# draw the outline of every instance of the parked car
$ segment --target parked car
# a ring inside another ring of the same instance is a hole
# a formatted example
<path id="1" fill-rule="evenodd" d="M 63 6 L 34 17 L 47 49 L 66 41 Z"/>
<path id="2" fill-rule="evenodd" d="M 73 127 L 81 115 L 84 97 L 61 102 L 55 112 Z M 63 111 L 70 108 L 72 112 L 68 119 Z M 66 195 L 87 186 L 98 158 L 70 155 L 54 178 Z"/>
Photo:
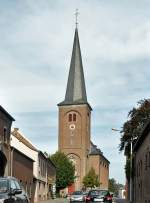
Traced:
<path id="1" fill-rule="evenodd" d="M 101 190 L 93 189 L 95 190 L 90 190 L 87 196 L 86 197 L 86 202 L 107 202 L 112 203 L 112 197 L 113 197 L 108 190 Z"/>
<path id="2" fill-rule="evenodd" d="M 29 200 L 27 195 L 21 186 L 19 182 L 16 178 L 10 177 L 0 177 L 0 203 L 29 203 Z"/>
<path id="3" fill-rule="evenodd" d="M 66 193 L 66 197 L 69 201 L 72 193 L 68 193 L 67 195 Z"/>
<path id="4" fill-rule="evenodd" d="M 83 193 L 85 203 L 86 202 L 86 198 L 88 194 L 88 191 L 84 191 Z"/>
<path id="5" fill-rule="evenodd" d="M 82 191 L 76 191 L 72 193 L 70 197 L 70 203 L 73 202 L 84 202 L 85 201 L 85 197 Z"/>

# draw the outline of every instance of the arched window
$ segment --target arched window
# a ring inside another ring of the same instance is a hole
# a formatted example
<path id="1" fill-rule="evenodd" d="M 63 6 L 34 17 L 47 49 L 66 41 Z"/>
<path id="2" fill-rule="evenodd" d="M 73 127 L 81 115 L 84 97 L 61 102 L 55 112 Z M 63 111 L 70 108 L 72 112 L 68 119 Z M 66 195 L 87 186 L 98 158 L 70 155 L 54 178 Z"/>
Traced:
<path id="1" fill-rule="evenodd" d="M 142 160 L 140 160 L 140 173 L 142 176 Z"/>
<path id="2" fill-rule="evenodd" d="M 146 152 L 145 159 L 145 170 L 147 170 L 148 162 L 148 157 Z"/>
<path id="3" fill-rule="evenodd" d="M 7 128 L 5 126 L 3 130 L 4 142 L 7 142 Z"/>
<path id="4" fill-rule="evenodd" d="M 72 120 L 72 114 L 69 114 L 69 118 L 68 119 L 70 123 Z"/>
<path id="5" fill-rule="evenodd" d="M 76 121 L 76 117 L 77 117 L 75 113 L 69 113 L 68 118 L 68 120 L 69 122 Z"/>
<path id="6" fill-rule="evenodd" d="M 76 114 L 74 112 L 73 117 L 73 121 L 76 121 Z"/>
<path id="7" fill-rule="evenodd" d="M 149 152 L 149 168 L 150 166 L 150 150 Z"/>

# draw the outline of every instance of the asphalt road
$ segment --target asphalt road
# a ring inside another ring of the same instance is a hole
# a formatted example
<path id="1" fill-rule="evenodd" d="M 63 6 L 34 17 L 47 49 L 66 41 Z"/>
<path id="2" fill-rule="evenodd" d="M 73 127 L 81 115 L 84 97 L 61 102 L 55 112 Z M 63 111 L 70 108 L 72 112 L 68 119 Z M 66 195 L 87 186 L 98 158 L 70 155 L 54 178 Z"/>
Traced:
<path id="1" fill-rule="evenodd" d="M 55 198 L 57 199 L 52 199 L 45 201 L 37 202 L 40 203 L 69 203 L 69 201 L 65 198 Z"/>
<path id="2" fill-rule="evenodd" d="M 130 202 L 124 199 L 115 198 L 117 199 L 113 200 L 117 203 L 128 203 Z"/>
<path id="3" fill-rule="evenodd" d="M 68 202 L 70 201 L 65 198 L 55 198 L 57 199 L 53 199 L 45 201 L 37 202 L 40 203 L 70 203 Z M 130 203 L 128 201 L 124 199 L 120 199 L 116 198 L 113 203 Z"/>

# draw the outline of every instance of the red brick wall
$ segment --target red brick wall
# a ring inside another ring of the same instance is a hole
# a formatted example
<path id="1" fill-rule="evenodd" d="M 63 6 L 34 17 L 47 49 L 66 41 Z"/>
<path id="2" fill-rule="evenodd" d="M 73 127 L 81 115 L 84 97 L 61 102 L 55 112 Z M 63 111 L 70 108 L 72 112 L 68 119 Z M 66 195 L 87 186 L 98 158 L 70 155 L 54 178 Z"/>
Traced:
<path id="1" fill-rule="evenodd" d="M 34 190 L 33 187 L 33 161 L 27 157 L 25 156 L 17 150 L 13 149 L 12 148 L 13 152 L 13 163 L 12 172 L 12 176 L 16 177 L 19 181 L 20 180 L 24 188 L 28 193 L 29 197 L 30 197 L 32 198 L 30 199 L 33 199 L 34 194 L 32 194 L 32 197 L 31 196 L 31 189 L 32 191 Z"/>
<path id="2" fill-rule="evenodd" d="M 78 157 L 77 162 L 77 172 L 79 176 L 77 181 L 75 184 L 75 189 L 81 189 L 82 185 L 82 181 L 83 177 L 87 174 L 88 168 L 88 155 L 90 147 L 90 119 L 91 113 L 89 108 L 86 104 L 84 105 L 77 105 L 63 106 L 59 107 L 59 150 L 64 152 L 66 154 L 75 154 L 75 157 Z M 76 121 L 68 122 L 68 117 L 69 113 L 76 113 L 77 117 Z M 71 131 L 70 127 L 71 123 L 75 125 L 75 129 Z"/>

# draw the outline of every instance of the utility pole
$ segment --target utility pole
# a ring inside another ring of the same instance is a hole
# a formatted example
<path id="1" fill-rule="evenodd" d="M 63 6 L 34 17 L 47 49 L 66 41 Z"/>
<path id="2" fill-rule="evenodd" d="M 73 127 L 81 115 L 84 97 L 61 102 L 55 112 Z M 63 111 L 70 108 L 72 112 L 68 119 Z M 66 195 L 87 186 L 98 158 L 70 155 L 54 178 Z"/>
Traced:
<path id="1" fill-rule="evenodd" d="M 132 161 L 133 147 L 133 141 L 131 136 L 130 145 L 130 202 L 132 202 Z"/>

